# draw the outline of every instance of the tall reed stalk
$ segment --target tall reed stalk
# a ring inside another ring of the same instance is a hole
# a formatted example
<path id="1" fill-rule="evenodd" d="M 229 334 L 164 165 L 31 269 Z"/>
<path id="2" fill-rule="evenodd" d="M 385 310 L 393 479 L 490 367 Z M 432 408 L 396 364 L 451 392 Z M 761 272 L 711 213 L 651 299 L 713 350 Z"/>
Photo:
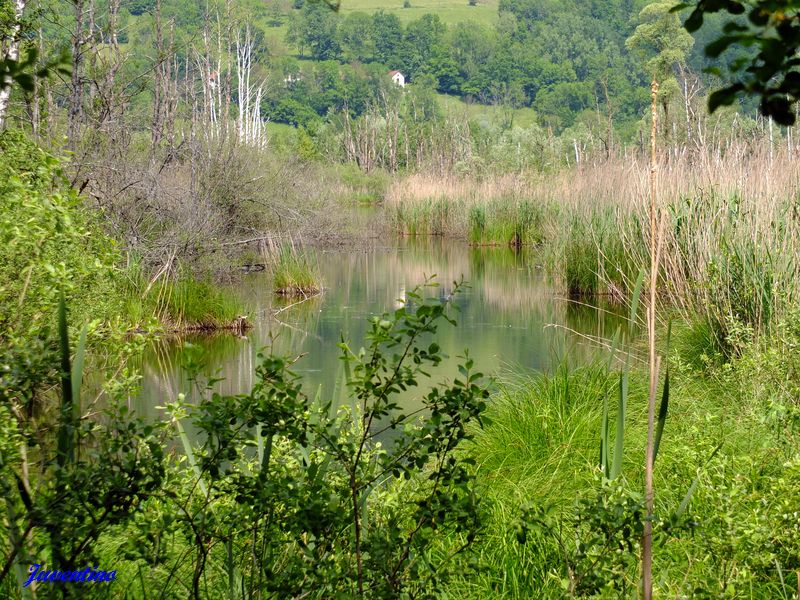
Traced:
<path id="1" fill-rule="evenodd" d="M 645 502 L 647 515 L 643 525 L 642 556 L 642 574 L 643 596 L 645 600 L 652 600 L 652 524 L 654 501 L 653 476 L 654 460 L 655 408 L 658 371 L 658 360 L 656 354 L 656 310 L 660 233 L 660 228 L 657 224 L 657 145 L 656 141 L 657 131 L 657 104 L 659 85 L 654 78 L 651 87 L 652 105 L 650 187 L 650 205 L 649 212 L 650 234 L 650 301 L 647 312 L 648 324 L 649 370 L 648 425 L 645 472 Z"/>

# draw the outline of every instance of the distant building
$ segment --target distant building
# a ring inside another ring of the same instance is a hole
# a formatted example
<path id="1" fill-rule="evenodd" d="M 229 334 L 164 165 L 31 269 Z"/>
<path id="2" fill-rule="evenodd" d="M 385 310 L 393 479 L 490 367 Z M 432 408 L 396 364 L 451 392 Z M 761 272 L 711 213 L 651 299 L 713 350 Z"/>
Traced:
<path id="1" fill-rule="evenodd" d="M 293 88 L 294 84 L 302 80 L 302 75 L 298 73 L 296 74 L 288 74 L 283 80 L 285 88 Z"/>
<path id="2" fill-rule="evenodd" d="M 401 71 L 393 70 L 388 73 L 394 83 L 401 87 L 405 87 L 405 78 Z"/>

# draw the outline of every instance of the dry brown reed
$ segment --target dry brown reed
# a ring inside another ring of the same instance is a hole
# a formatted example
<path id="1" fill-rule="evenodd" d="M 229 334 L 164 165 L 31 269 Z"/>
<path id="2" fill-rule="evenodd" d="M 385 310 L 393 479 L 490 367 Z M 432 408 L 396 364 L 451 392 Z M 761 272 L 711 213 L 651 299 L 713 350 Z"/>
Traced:
<path id="1" fill-rule="evenodd" d="M 751 337 L 765 331 L 800 301 L 800 213 L 796 206 L 800 184 L 800 162 L 796 153 L 764 143 L 741 143 L 706 152 L 668 151 L 660 155 L 657 167 L 659 175 L 658 204 L 665 215 L 659 294 L 687 315 L 699 316 L 709 324 L 720 346 L 730 345 L 731 336 Z M 470 209 L 509 200 L 512 207 L 526 204 L 543 208 L 542 230 L 548 246 L 559 248 L 552 266 L 562 270 L 576 263 L 575 243 L 582 242 L 577 251 L 606 284 L 606 291 L 631 290 L 638 271 L 650 263 L 647 212 L 649 165 L 644 155 L 585 164 L 578 168 L 550 174 L 498 175 L 479 179 L 417 174 L 392 184 L 387 196 L 387 207 L 393 216 L 405 211 L 415 219 L 426 205 L 436 204 L 436 213 L 449 221 L 443 232 L 464 237 L 469 229 Z"/>
<path id="2" fill-rule="evenodd" d="M 629 208 L 642 205 L 642 199 L 648 196 L 649 158 L 642 154 L 584 163 L 580 167 L 547 174 L 510 174 L 490 175 L 483 178 L 451 176 L 442 176 L 438 173 L 419 173 L 397 180 L 391 184 L 386 196 L 387 206 L 436 198 L 460 199 L 470 202 L 485 202 L 509 196 L 558 201 L 568 208 L 603 205 Z M 800 154 L 791 152 L 783 147 L 770 150 L 769 145 L 741 142 L 710 152 L 675 151 L 664 153 L 658 160 L 659 184 L 658 197 L 664 203 L 679 197 L 712 193 L 723 197 L 735 195 L 756 200 L 783 199 L 796 196 L 800 179 Z"/>

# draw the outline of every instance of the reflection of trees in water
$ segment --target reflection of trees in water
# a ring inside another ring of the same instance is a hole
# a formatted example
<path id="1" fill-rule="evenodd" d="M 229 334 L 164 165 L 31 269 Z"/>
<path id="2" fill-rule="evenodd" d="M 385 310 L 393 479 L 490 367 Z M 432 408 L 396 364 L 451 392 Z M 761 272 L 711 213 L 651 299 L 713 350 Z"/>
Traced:
<path id="1" fill-rule="evenodd" d="M 424 290 L 423 294 L 446 299 L 452 292 L 452 281 L 464 278 L 471 288 L 455 301 L 460 310 L 458 327 L 443 326 L 436 339 L 453 357 L 444 363 L 440 372 L 453 376 L 447 370 L 455 367 L 455 357 L 467 347 L 482 369 L 490 372 L 505 365 L 540 369 L 559 362 L 565 353 L 585 356 L 589 340 L 573 333 L 611 337 L 619 320 L 616 315 L 561 300 L 548 278 L 536 266 L 536 250 L 501 248 L 474 248 L 436 238 L 418 242 L 406 241 L 396 248 L 346 252 L 322 252 L 318 255 L 325 286 L 323 295 L 287 308 L 275 300 L 267 275 L 252 275 L 243 281 L 240 290 L 255 316 L 246 340 L 227 335 L 191 339 L 206 349 L 206 361 L 212 374 L 225 379 L 216 386 L 222 393 L 237 393 L 251 388 L 257 350 L 270 345 L 275 353 L 290 356 L 306 353 L 293 369 L 306 380 L 305 391 L 312 397 L 321 383 L 331 390 L 342 369 L 337 345 L 343 333 L 357 351 L 364 338 L 370 316 L 398 308 L 397 299 L 407 299 L 407 291 L 436 274 L 441 287 Z M 165 397 L 187 389 L 188 383 L 180 368 L 181 345 L 174 341 L 165 341 L 146 358 L 144 401 L 152 406 L 164 403 Z"/>
<path id="2" fill-rule="evenodd" d="M 154 407 L 174 400 L 179 393 L 185 393 L 190 400 L 194 397 L 197 385 L 190 381 L 186 366 L 188 355 L 186 349 L 188 343 L 199 350 L 190 356 L 200 365 L 201 384 L 208 378 L 224 378 L 213 389 L 222 393 L 235 393 L 252 385 L 253 362 L 247 338 L 241 338 L 229 332 L 220 332 L 211 334 L 196 334 L 184 336 L 168 336 L 152 340 L 141 358 L 142 396 L 134 406 L 140 414 L 151 417 L 159 416 Z M 241 379 L 250 374 L 248 381 Z"/>
<path id="3" fill-rule="evenodd" d="M 627 329 L 627 317 L 625 313 L 625 307 L 621 304 L 602 299 L 585 298 L 581 300 L 566 300 L 562 303 L 565 307 L 564 314 L 564 322 L 567 327 L 576 331 L 594 335 L 599 338 L 607 339 L 613 337 L 617 327 L 624 325 Z"/>

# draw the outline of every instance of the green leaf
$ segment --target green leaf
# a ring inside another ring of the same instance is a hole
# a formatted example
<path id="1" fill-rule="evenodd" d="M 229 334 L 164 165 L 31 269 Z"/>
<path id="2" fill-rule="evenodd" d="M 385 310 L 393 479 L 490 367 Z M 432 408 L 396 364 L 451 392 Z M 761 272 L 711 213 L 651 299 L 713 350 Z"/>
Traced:
<path id="1" fill-rule="evenodd" d="M 616 431 L 615 448 L 612 467 L 609 479 L 614 480 L 621 474 L 624 451 L 624 444 L 625 422 L 628 392 L 628 374 L 624 372 L 620 375 L 619 392 L 619 403 L 618 407 Z"/>
<path id="2" fill-rule="evenodd" d="M 708 101 L 709 111 L 713 113 L 715 111 L 721 106 L 728 106 L 734 103 L 735 100 L 738 93 L 744 89 L 744 87 L 740 82 L 733 85 L 716 91 L 710 94 Z"/>
<path id="3" fill-rule="evenodd" d="M 603 400 L 603 414 L 601 424 L 600 459 L 600 465 L 604 477 L 608 477 L 609 472 L 608 449 L 608 419 L 609 415 L 608 400 L 608 394 L 606 393 Z"/>
<path id="4" fill-rule="evenodd" d="M 668 410 L 670 387 L 670 383 L 669 366 L 667 365 L 664 385 L 661 402 L 659 408 L 655 434 L 653 460 L 653 464 L 655 464 L 656 459 L 667 416 Z M 668 324 L 666 343 L 666 350 L 665 354 L 668 361 L 669 355 L 669 350 L 671 342 L 671 337 L 672 321 L 670 320 Z"/>
<path id="5" fill-rule="evenodd" d="M 632 295 L 631 304 L 629 326 L 629 333 L 631 333 L 636 321 L 637 314 L 645 276 L 645 270 L 641 269 L 637 278 Z"/>
<path id="6" fill-rule="evenodd" d="M 74 441 L 73 436 L 74 428 L 73 409 L 73 395 L 72 372 L 70 362 L 70 350 L 68 330 L 66 303 L 62 293 L 58 308 L 58 325 L 61 360 L 61 381 L 62 395 L 60 420 L 58 433 L 57 454 L 57 465 L 62 466 L 74 459 Z"/>
<path id="7" fill-rule="evenodd" d="M 740 35 L 725 35 L 706 45 L 705 52 L 707 56 L 714 58 L 718 57 L 732 45 L 740 41 L 744 37 Z"/>
<path id="8" fill-rule="evenodd" d="M 699 472 L 690 486 L 679 507 L 675 513 L 673 518 L 676 520 L 681 518 L 685 512 L 695 491 L 699 484 L 700 473 Z M 704 467 L 713 459 L 722 447 L 723 442 L 720 442 L 712 452 L 708 459 L 706 461 L 703 466 Z"/>
<path id="9" fill-rule="evenodd" d="M 686 20 L 684 24 L 685 29 L 690 33 L 694 33 L 702 27 L 704 18 L 703 12 L 699 9 L 695 9 Z"/>
<path id="10" fill-rule="evenodd" d="M 669 368 L 667 368 L 661 402 L 659 408 L 656 426 L 655 435 L 653 455 L 653 464 L 655 464 L 667 416 L 669 401 L 670 379 Z"/>
<path id="11" fill-rule="evenodd" d="M 82 385 L 88 330 L 88 326 L 84 326 L 80 334 L 78 345 L 76 349 L 75 361 L 72 367 L 72 392 L 73 400 L 78 411 L 80 410 L 80 393 Z"/>

